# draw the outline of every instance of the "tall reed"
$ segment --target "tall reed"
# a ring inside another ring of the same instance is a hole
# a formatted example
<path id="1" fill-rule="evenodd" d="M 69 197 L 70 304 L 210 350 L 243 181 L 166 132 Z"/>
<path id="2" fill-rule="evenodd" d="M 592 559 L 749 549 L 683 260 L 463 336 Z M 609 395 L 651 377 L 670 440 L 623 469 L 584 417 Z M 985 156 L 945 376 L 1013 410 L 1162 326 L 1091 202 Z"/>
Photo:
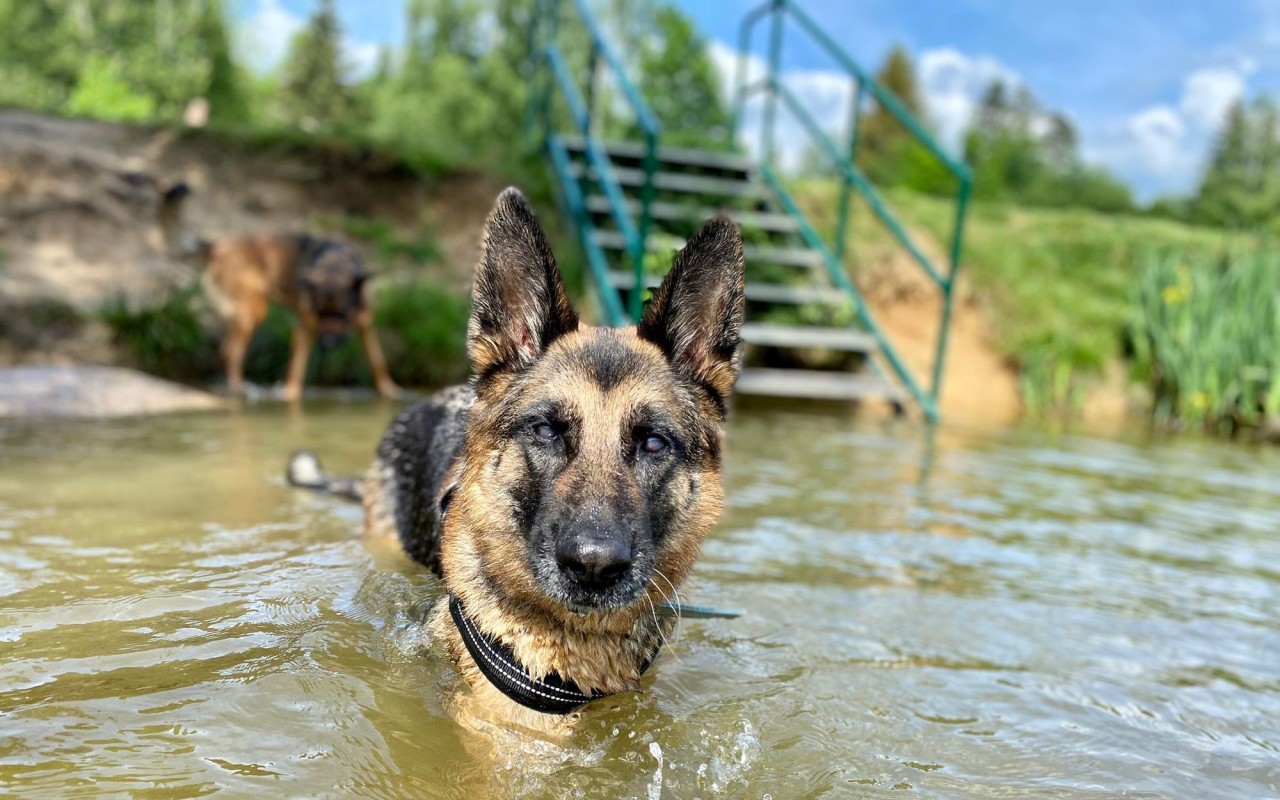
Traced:
<path id="1" fill-rule="evenodd" d="M 1190 257 L 1180 249 L 1147 252 L 1145 268 L 1133 292 L 1131 331 L 1135 367 L 1153 386 L 1156 421 L 1210 426 L 1226 431 L 1257 424 L 1280 413 L 1280 250 L 1261 247 L 1233 250 L 1216 258 Z"/>

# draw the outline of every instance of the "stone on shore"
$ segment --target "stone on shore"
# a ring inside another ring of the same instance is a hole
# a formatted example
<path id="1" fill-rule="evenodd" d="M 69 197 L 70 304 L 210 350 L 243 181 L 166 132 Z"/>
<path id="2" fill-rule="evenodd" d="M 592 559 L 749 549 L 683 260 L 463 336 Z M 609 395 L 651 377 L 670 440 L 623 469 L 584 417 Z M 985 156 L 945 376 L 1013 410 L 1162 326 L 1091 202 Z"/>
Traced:
<path id="1" fill-rule="evenodd" d="M 103 418 L 223 409 L 224 401 L 214 395 L 124 368 L 99 366 L 19 366 L 0 369 L 0 418 L 21 418 L 62 417 Z"/>

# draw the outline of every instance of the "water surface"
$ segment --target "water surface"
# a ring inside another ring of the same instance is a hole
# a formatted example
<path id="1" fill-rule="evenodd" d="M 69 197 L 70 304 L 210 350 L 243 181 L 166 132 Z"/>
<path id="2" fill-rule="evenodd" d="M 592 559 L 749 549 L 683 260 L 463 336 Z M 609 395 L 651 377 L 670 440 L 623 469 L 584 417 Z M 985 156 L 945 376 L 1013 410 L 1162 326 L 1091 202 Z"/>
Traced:
<path id="1" fill-rule="evenodd" d="M 975 432 L 856 421 L 843 414 L 741 408 L 730 426 L 727 517 L 707 543 L 687 600 L 743 609 L 741 620 L 686 621 L 640 693 L 594 705 L 568 743 L 514 734 L 491 756 L 442 712 L 441 696 L 452 677 L 417 627 L 423 607 L 440 592 L 433 579 L 362 545 L 358 508 L 284 487 L 280 469 L 292 447 L 313 446 L 337 471 L 361 471 L 393 408 L 349 405 L 101 423 L 5 424 L 0 429 L 0 792 L 33 797 L 359 796 L 376 797 L 717 797 L 1280 798 L 1280 452 L 1196 439 L 1120 442 L 1028 431 Z"/>

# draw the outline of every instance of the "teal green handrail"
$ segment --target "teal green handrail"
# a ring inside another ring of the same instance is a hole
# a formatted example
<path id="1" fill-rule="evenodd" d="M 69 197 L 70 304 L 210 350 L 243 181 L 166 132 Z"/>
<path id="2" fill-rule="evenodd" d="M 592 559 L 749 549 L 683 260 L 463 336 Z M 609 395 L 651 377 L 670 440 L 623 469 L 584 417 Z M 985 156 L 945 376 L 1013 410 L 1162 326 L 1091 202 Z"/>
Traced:
<path id="1" fill-rule="evenodd" d="M 730 143 L 736 143 L 748 94 L 761 91 L 766 92 L 761 135 L 762 173 L 785 211 L 796 220 L 803 238 L 822 255 L 832 282 L 850 296 L 861 324 L 880 341 L 882 354 L 930 420 L 938 419 L 938 399 L 941 387 L 955 283 L 960 264 L 964 220 L 971 191 L 972 176 L 968 166 L 948 154 L 928 130 L 895 95 L 857 64 L 794 0 L 769 0 L 745 15 L 740 30 Z M 866 308 L 859 292 L 844 271 L 852 190 L 860 193 L 878 220 L 943 293 L 941 325 L 935 349 L 928 391 L 924 390 L 910 369 L 904 364 Z M 860 117 L 867 93 L 928 150 L 957 179 L 956 208 L 945 275 L 923 251 L 858 166 L 853 158 L 860 133 Z M 779 97 L 819 146 L 820 152 L 835 166 L 841 183 L 834 251 L 819 237 L 803 213 L 786 192 L 774 169 L 774 135 Z M 848 139 L 843 153 L 779 78 L 784 22 L 789 18 L 833 58 L 850 79 L 852 94 Z M 770 21 L 766 77 L 749 84 L 746 67 L 754 26 L 767 17 Z"/>
<path id="2" fill-rule="evenodd" d="M 603 273 L 596 275 L 610 325 L 622 325 L 639 319 L 643 305 L 644 267 L 646 242 L 652 223 L 651 207 L 655 196 L 654 176 L 658 168 L 658 144 L 662 130 L 656 116 L 627 74 L 615 51 L 606 38 L 585 0 L 570 1 L 587 35 L 590 49 L 587 64 L 588 86 L 586 99 L 573 80 L 562 49 L 556 40 L 561 0 L 537 0 L 528 41 L 537 65 L 546 65 L 551 75 L 541 94 L 531 91 L 527 124 L 532 126 L 534 118 L 540 116 L 543 130 L 543 145 L 548 151 L 563 187 L 575 181 L 568 161 L 559 159 L 555 148 L 563 144 L 553 130 L 550 95 L 554 85 L 564 99 L 575 129 L 582 139 L 586 166 L 608 201 L 610 214 L 625 240 L 634 275 L 634 288 L 630 293 L 627 314 L 616 313 L 621 307 L 614 290 Z M 597 115 L 595 96 L 596 74 L 602 64 L 615 78 L 643 136 L 646 148 L 643 163 L 644 181 L 640 189 L 639 220 L 635 220 L 614 174 L 609 156 L 593 130 Z M 595 244 L 583 242 L 592 268 L 596 272 Z M 538 43 L 543 20 L 547 20 L 548 33 L 544 46 Z M 570 212 L 579 222 L 571 198 L 565 197 Z"/>

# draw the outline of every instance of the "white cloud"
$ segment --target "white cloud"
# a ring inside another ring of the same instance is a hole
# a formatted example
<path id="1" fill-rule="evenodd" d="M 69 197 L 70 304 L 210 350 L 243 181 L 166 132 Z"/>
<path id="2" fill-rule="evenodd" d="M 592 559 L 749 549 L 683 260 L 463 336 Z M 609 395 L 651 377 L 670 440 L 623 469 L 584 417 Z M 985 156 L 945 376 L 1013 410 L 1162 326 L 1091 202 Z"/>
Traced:
<path id="1" fill-rule="evenodd" d="M 1012 69 L 992 58 L 984 56 L 975 57 L 966 55 L 953 48 L 947 47 L 925 51 L 919 58 L 919 78 L 922 95 L 930 120 L 937 129 L 944 146 L 955 152 L 959 151 L 962 137 L 977 109 L 983 93 L 994 81 L 1001 81 L 1013 87 L 1024 85 L 1021 77 Z"/>
<path id="2" fill-rule="evenodd" d="M 1245 87 L 1245 75 L 1240 69 L 1218 68 L 1206 68 L 1194 72 L 1185 79 L 1183 95 L 1179 107 L 1184 116 L 1193 124 L 1203 128 L 1212 128 L 1219 124 L 1228 107 L 1243 96 Z"/>
<path id="3" fill-rule="evenodd" d="M 1086 161 L 1108 167 L 1134 187 L 1141 200 L 1158 193 L 1187 191 L 1193 187 L 1215 133 L 1231 103 L 1245 96 L 1249 77 L 1258 67 L 1256 60 L 1241 56 L 1233 64 L 1201 68 L 1185 76 L 1180 95 L 1172 102 L 1149 105 L 1121 118 L 1082 128 L 1082 154 Z M 917 63 L 920 87 L 929 120 L 945 148 L 958 153 L 964 131 L 969 127 L 986 88 L 996 79 L 1016 88 L 1026 84 L 1017 71 L 989 56 L 971 56 L 949 46 L 922 52 Z M 824 129 L 842 137 L 847 127 L 850 101 L 848 77 L 836 71 L 784 70 L 782 80 Z M 796 167 L 813 140 L 793 116 L 779 110 L 775 137 L 778 156 L 783 167 Z M 720 75 L 727 100 L 731 101 L 738 64 L 737 52 L 724 42 L 712 41 L 709 53 Z M 762 97 L 757 94 L 745 107 L 740 137 L 750 151 L 758 154 L 763 113 Z M 749 84 L 767 76 L 767 65 L 762 57 L 748 56 L 745 72 Z M 1280 31 L 1280 2 L 1276 2 L 1275 24 Z M 1047 119 L 1032 123 L 1039 127 L 1047 124 Z"/>
<path id="4" fill-rule="evenodd" d="M 847 129 L 851 100 L 851 80 L 847 74 L 831 70 L 784 70 L 781 74 L 781 82 L 795 97 L 798 104 L 810 115 L 821 130 L 843 138 Z M 793 168 L 798 165 L 805 151 L 811 147 L 814 140 L 808 130 L 779 98 L 777 102 L 775 145 L 780 164 L 784 168 Z M 714 41 L 709 44 L 709 55 L 720 76 L 726 102 L 733 103 L 739 64 L 737 51 L 722 42 Z M 750 152 L 758 154 L 761 143 L 761 128 L 764 111 L 763 95 L 757 92 L 748 98 L 743 111 L 740 139 Z M 768 76 L 767 63 L 760 56 L 748 55 L 744 65 L 744 78 L 747 85 L 754 85 Z"/>
<path id="5" fill-rule="evenodd" d="M 343 41 L 343 61 L 346 67 L 349 77 L 355 80 L 362 80 L 371 76 L 377 68 L 380 50 L 380 46 L 376 43 L 367 41 L 347 39 Z"/>
<path id="6" fill-rule="evenodd" d="M 1231 104 L 1245 95 L 1248 76 L 1257 65 L 1242 59 L 1233 67 L 1207 67 L 1195 71 L 1184 77 L 1181 94 L 1176 103 L 1151 105 L 1117 121 L 1106 124 L 1092 141 L 1086 141 L 1085 156 L 1092 161 L 1105 164 L 1135 186 L 1143 200 L 1160 193 L 1189 191 L 1193 189 L 1214 136 Z"/>
<path id="7" fill-rule="evenodd" d="M 1014 70 L 990 57 L 970 57 L 952 48 L 941 48 L 924 52 L 919 59 L 920 88 L 928 113 L 928 121 L 938 132 L 943 146 L 955 152 L 959 151 L 962 136 L 979 104 L 983 91 L 996 79 L 1015 87 L 1024 83 Z M 852 98 L 850 78 L 844 73 L 831 70 L 785 70 L 780 78 L 824 131 L 832 132 L 838 139 L 846 135 Z M 785 168 L 797 165 L 806 149 L 811 146 L 811 138 L 803 125 L 788 112 L 779 110 L 775 137 L 780 162 Z M 738 68 L 738 55 L 732 47 L 720 41 L 712 41 L 709 46 L 710 56 L 720 75 L 727 100 L 731 102 Z M 758 151 L 763 110 L 763 101 L 758 95 L 747 102 L 743 117 L 742 141 L 753 153 Z M 746 60 L 744 73 L 748 84 L 756 83 L 768 75 L 764 58 L 751 54 Z"/>
<path id="8" fill-rule="evenodd" d="M 278 0 L 258 0 L 256 10 L 240 24 L 238 45 L 243 59 L 257 72 L 267 72 L 278 66 L 283 60 L 292 39 L 305 24 L 305 20 L 284 8 Z"/>
<path id="9" fill-rule="evenodd" d="M 280 0 L 258 0 L 254 11 L 241 22 L 236 32 L 236 45 L 239 56 L 256 72 L 263 73 L 276 69 L 283 61 L 293 38 L 306 24 L 305 18 L 290 11 L 282 6 Z M 350 78 L 359 79 L 369 76 L 376 68 L 379 48 L 377 43 L 348 37 L 342 41 L 342 55 Z"/>

